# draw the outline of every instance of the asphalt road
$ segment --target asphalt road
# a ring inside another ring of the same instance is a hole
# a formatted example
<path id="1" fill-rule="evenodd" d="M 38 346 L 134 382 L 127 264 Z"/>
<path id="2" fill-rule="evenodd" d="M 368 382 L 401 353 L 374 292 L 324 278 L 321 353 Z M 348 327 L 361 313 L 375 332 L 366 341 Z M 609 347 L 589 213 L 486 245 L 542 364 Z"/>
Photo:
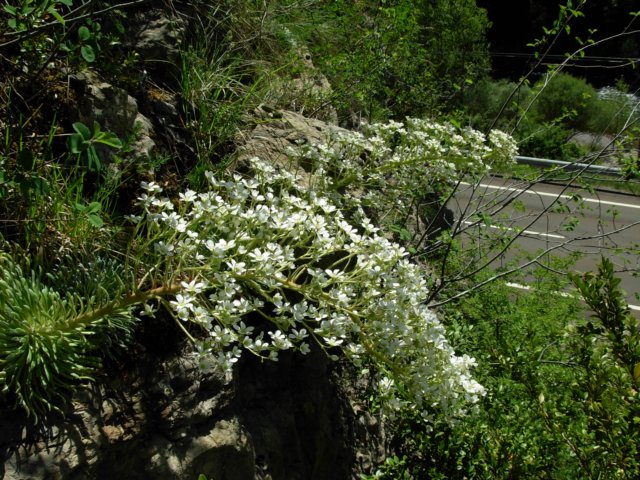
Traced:
<path id="1" fill-rule="evenodd" d="M 455 196 L 447 206 L 453 210 L 458 228 L 464 231 L 464 247 L 473 248 L 474 242 L 479 240 L 480 234 L 488 231 L 497 237 L 511 238 L 515 232 L 521 231 L 520 235 L 506 252 L 491 264 L 495 267 L 516 259 L 519 250 L 532 254 L 546 252 L 563 258 L 574 252 L 579 252 L 581 256 L 574 269 L 581 272 L 595 270 L 602 255 L 608 258 L 613 262 L 629 303 L 640 313 L 640 280 L 640 264 L 640 198 L 629 195 L 599 191 L 592 192 L 550 184 L 537 184 L 533 186 L 520 182 L 496 177 L 484 179 L 479 185 L 461 184 Z M 479 214 L 492 219 L 487 222 L 479 220 Z M 547 259 L 543 254 L 539 259 L 543 264 Z"/>

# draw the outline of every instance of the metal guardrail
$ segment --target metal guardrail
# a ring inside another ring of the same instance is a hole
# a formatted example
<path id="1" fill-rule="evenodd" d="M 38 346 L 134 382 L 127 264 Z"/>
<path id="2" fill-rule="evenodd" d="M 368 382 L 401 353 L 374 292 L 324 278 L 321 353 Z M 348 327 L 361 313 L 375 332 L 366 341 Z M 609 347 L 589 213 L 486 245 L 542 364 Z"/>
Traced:
<path id="1" fill-rule="evenodd" d="M 543 167 L 550 167 L 555 166 L 560 167 L 568 171 L 583 171 L 591 173 L 597 173 L 605 175 L 618 176 L 623 176 L 624 172 L 621 168 L 609 167 L 598 165 L 593 165 L 581 163 L 563 161 L 530 157 L 522 156 L 516 156 L 517 163 Z"/>

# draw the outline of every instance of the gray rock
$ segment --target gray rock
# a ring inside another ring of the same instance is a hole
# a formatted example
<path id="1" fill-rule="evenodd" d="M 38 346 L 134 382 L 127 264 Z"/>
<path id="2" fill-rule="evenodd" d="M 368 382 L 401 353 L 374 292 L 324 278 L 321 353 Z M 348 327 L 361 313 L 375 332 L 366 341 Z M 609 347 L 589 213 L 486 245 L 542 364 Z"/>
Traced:
<path id="1" fill-rule="evenodd" d="M 153 72 L 156 78 L 161 77 L 167 84 L 176 85 L 180 77 L 180 49 L 186 30 L 185 22 L 180 18 L 160 9 L 152 9 L 143 13 L 139 13 L 132 18 L 129 23 L 127 46 L 134 50 L 139 56 L 145 69 Z"/>
<path id="2" fill-rule="evenodd" d="M 257 119 L 255 128 L 243 137 L 238 139 L 237 160 L 234 167 L 244 164 L 250 158 L 257 157 L 294 172 L 300 177 L 300 183 L 304 185 L 308 176 L 305 165 L 295 164 L 291 159 L 291 149 L 295 150 L 303 145 L 326 143 L 328 139 L 340 132 L 347 132 L 347 130 L 320 120 L 305 117 L 300 114 L 290 111 L 273 109 L 265 105 L 258 108 L 254 113 Z"/>
<path id="3" fill-rule="evenodd" d="M 95 73 L 88 71 L 71 76 L 71 84 L 77 94 L 76 113 L 79 120 L 92 129 L 94 121 L 98 123 L 103 131 L 109 131 L 114 133 L 121 139 L 126 139 L 134 135 L 134 140 L 131 146 L 132 156 L 149 156 L 155 148 L 155 143 L 152 139 L 153 127 L 149 119 L 139 113 L 137 101 L 124 90 L 114 86 L 99 79 Z M 98 148 L 98 152 L 103 163 L 107 163 L 112 152 L 107 148 Z"/>
<path id="4" fill-rule="evenodd" d="M 93 73 L 89 71 L 70 76 L 71 84 L 77 94 L 77 112 L 79 120 L 91 128 L 95 120 L 99 123 L 103 131 L 110 131 L 123 138 L 132 132 L 138 113 L 137 101 L 125 91 L 101 80 Z"/>
<path id="5" fill-rule="evenodd" d="M 254 456 L 253 447 L 248 434 L 236 418 L 218 421 L 208 433 L 195 437 L 183 437 L 186 441 L 182 444 L 175 442 L 170 443 L 159 441 L 150 453 L 149 464 L 147 471 L 153 478 L 173 478 L 196 479 L 199 474 L 204 474 L 208 478 L 218 480 L 251 480 L 255 477 Z"/>
<path id="6" fill-rule="evenodd" d="M 202 372 L 187 349 L 164 360 L 146 356 L 125 376 L 105 378 L 94 388 L 80 395 L 65 419 L 51 420 L 44 432 L 24 434 L 25 418 L 6 410 L 0 411 L 0 423 L 5 427 L 0 434 L 0 445 L 4 454 L 4 470 L 0 469 L 0 477 L 5 480 L 56 479 L 82 480 L 124 478 L 132 480 L 153 479 L 195 480 L 202 473 L 212 480 L 333 480 L 356 479 L 359 472 L 368 471 L 385 458 L 383 423 L 358 407 L 362 389 L 352 371 L 330 361 L 319 351 L 312 351 L 308 356 L 284 355 L 278 363 L 262 363 L 252 358 L 244 359 L 232 378 L 214 370 Z"/>
<path id="7" fill-rule="evenodd" d="M 154 152 L 156 145 L 154 141 L 151 137 L 153 134 L 153 126 L 150 120 L 139 112 L 136 116 L 134 123 L 134 129 L 133 133 L 135 136 L 135 140 L 131 146 L 135 156 L 143 155 L 149 157 Z"/>

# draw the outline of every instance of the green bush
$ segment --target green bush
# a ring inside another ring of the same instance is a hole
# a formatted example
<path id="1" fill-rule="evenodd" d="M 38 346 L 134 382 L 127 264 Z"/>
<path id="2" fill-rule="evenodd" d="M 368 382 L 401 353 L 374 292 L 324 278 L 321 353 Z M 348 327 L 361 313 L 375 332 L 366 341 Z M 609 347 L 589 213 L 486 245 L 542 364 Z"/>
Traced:
<path id="1" fill-rule="evenodd" d="M 574 160 L 580 156 L 582 152 L 579 146 L 568 141 L 572 132 L 564 126 L 552 123 L 548 124 L 541 124 L 530 121 L 528 119 L 521 124 L 517 132 L 518 146 L 521 155 L 543 158 L 568 161 Z"/>
<path id="2" fill-rule="evenodd" d="M 65 404 L 71 391 L 78 385 L 89 381 L 103 354 L 124 344 L 134 326 L 134 318 L 131 314 L 131 305 L 110 303 L 115 307 L 100 311 L 103 306 L 109 304 L 122 290 L 124 277 L 121 267 L 114 263 L 97 260 L 87 266 L 77 265 L 63 267 L 47 279 L 40 270 L 33 269 L 30 265 L 20 266 L 8 254 L 0 253 L 0 382 L 1 390 L 37 419 Z M 70 288 L 70 293 L 63 293 L 65 284 Z"/>
<path id="3" fill-rule="evenodd" d="M 485 11 L 469 0 L 433 1 L 394 0 L 387 2 L 357 2 L 339 0 L 334 2 L 319 2 L 298 10 L 291 8 L 281 18 L 291 34 L 307 45 L 319 70 L 328 77 L 334 92 L 334 104 L 343 122 L 351 122 L 355 116 L 361 115 L 371 121 L 383 121 L 390 117 L 418 116 L 441 109 L 466 86 L 487 71 L 489 63 L 484 35 L 489 25 Z"/>
<path id="4" fill-rule="evenodd" d="M 560 123 L 571 129 L 586 131 L 589 127 L 589 122 L 595 113 L 595 104 L 597 100 L 597 91 L 584 80 L 564 73 L 557 73 L 551 72 L 545 79 L 538 82 L 534 85 L 532 93 L 535 97 L 532 113 L 541 123 Z"/>
<path id="5" fill-rule="evenodd" d="M 493 284 L 447 309 L 447 331 L 456 350 L 470 354 L 479 360 L 478 376 L 487 388 L 487 394 L 477 414 L 466 417 L 453 427 L 437 422 L 431 431 L 410 411 L 403 411 L 397 418 L 397 454 L 403 461 L 384 464 L 375 478 L 387 479 L 406 478 L 462 479 L 467 478 L 515 479 L 547 478 L 572 480 L 578 478 L 636 479 L 640 473 L 638 429 L 640 425 L 640 333 L 637 319 L 631 315 L 623 299 L 610 262 L 604 260 L 597 273 L 572 278 L 595 315 L 587 320 L 578 299 L 557 295 L 557 291 L 565 287 L 567 279 L 559 279 L 544 271 L 536 273 L 535 289 L 529 292 L 517 291 L 500 284 Z"/>
<path id="6" fill-rule="evenodd" d="M 511 130 L 519 119 L 524 115 L 523 107 L 530 98 L 530 88 L 526 85 L 521 85 L 505 80 L 494 80 L 485 77 L 465 91 L 464 100 L 464 113 L 469 124 L 474 128 L 484 131 L 490 129 L 495 121 L 495 127 L 507 131 Z"/>
<path id="7" fill-rule="evenodd" d="M 588 121 L 589 130 L 595 133 L 604 133 L 616 135 L 628 128 L 636 123 L 639 115 L 637 111 L 637 100 L 625 93 L 615 89 L 606 89 L 600 93 L 594 106 L 593 113 Z"/>

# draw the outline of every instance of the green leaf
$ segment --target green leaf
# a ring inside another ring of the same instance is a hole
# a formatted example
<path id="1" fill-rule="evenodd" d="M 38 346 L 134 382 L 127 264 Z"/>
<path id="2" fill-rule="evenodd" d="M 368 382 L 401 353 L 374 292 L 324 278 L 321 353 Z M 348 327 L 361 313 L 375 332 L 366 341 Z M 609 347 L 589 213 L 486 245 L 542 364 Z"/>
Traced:
<path id="1" fill-rule="evenodd" d="M 7 21 L 8 26 L 12 29 L 15 30 L 19 29 L 17 27 L 17 22 L 15 18 L 12 18 Z"/>
<path id="2" fill-rule="evenodd" d="M 77 133 L 81 135 L 84 140 L 89 141 L 91 138 L 91 133 L 89 129 L 84 123 L 80 122 L 77 122 L 73 123 L 72 127 Z"/>
<path id="3" fill-rule="evenodd" d="M 101 203 L 99 202 L 92 202 L 88 205 L 87 210 L 87 212 L 90 213 L 96 213 L 100 211 L 101 209 Z"/>
<path id="4" fill-rule="evenodd" d="M 62 25 L 64 26 L 65 22 L 64 18 L 62 17 L 55 7 L 51 6 L 47 11 L 49 13 Z"/>
<path id="5" fill-rule="evenodd" d="M 3 9 L 11 15 L 14 16 L 18 15 L 16 14 L 18 13 L 16 8 L 12 6 L 8 5 L 4 5 L 3 8 Z"/>
<path id="6" fill-rule="evenodd" d="M 81 26 L 78 30 L 78 37 L 81 42 L 85 42 L 89 40 L 91 37 L 91 33 L 89 29 L 85 26 Z"/>
<path id="7" fill-rule="evenodd" d="M 70 151 L 75 154 L 78 154 L 83 152 L 87 149 L 90 144 L 89 142 L 84 140 L 81 134 L 74 134 L 67 138 L 67 146 Z"/>
<path id="8" fill-rule="evenodd" d="M 101 163 L 99 157 L 95 148 L 92 144 L 87 149 L 87 166 L 90 171 L 99 171 L 101 168 Z"/>
<path id="9" fill-rule="evenodd" d="M 93 214 L 88 215 L 88 220 L 91 225 L 97 228 L 100 228 L 105 224 L 100 216 Z"/>
<path id="10" fill-rule="evenodd" d="M 81 47 L 81 54 L 85 61 L 89 63 L 93 63 L 95 60 L 95 55 L 94 51 L 92 47 L 88 45 L 85 45 Z"/>
<path id="11" fill-rule="evenodd" d="M 122 149 L 123 145 L 120 139 L 114 134 L 110 132 L 103 132 L 101 136 L 95 140 L 100 143 L 101 143 L 116 149 Z"/>
<path id="12" fill-rule="evenodd" d="M 31 178 L 32 188 L 36 194 L 41 195 L 46 195 L 49 191 L 49 186 L 47 180 L 39 176 L 34 176 Z"/>

